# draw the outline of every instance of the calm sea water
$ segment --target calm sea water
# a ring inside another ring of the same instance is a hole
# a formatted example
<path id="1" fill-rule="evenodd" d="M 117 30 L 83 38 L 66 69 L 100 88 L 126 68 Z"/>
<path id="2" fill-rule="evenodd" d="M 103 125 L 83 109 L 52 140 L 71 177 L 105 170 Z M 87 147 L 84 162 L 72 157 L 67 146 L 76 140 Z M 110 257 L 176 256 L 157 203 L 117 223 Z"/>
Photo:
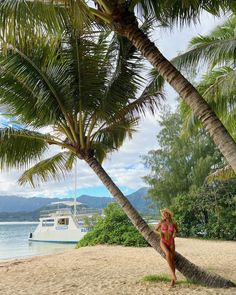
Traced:
<path id="1" fill-rule="evenodd" d="M 66 249 L 70 249 L 75 248 L 75 245 L 71 244 L 44 243 L 36 242 L 29 242 L 28 239 L 29 233 L 33 231 L 36 228 L 37 224 L 27 223 L 0 223 L 0 260 L 8 260 L 38 255 L 40 255 L 65 251 Z"/>

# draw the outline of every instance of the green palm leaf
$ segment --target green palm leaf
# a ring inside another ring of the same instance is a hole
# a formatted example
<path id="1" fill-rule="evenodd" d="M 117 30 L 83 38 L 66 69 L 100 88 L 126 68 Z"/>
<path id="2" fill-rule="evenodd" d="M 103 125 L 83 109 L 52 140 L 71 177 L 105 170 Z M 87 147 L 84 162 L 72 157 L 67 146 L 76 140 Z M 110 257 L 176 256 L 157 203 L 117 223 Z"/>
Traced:
<path id="1" fill-rule="evenodd" d="M 52 140 L 50 136 L 35 132 L 23 129 L 3 128 L 5 129 L 0 129 L 0 156 L 1 154 L 0 161 L 0 169 L 15 168 L 21 168 L 28 167 L 31 163 L 40 159 L 40 158 L 48 148 L 48 140 Z"/>
<path id="2" fill-rule="evenodd" d="M 199 91 L 203 96 L 222 121 L 229 131 L 234 138 L 236 135 L 236 130 L 235 126 L 236 112 L 235 104 L 236 94 L 235 88 L 236 84 L 236 73 L 234 69 L 227 67 L 221 67 L 223 68 L 216 69 L 204 75 L 201 81 L 199 82 L 197 87 Z M 185 128 L 190 131 L 195 129 L 202 125 L 200 123 L 189 107 L 182 103 L 182 112 L 185 118 Z"/>
<path id="3" fill-rule="evenodd" d="M 65 108 L 61 94 L 55 86 L 55 77 L 51 77 L 54 74 L 60 75 L 64 74 L 62 67 L 60 69 L 56 68 L 57 72 L 50 72 L 51 69 L 45 71 L 45 68 L 42 60 L 37 50 L 31 53 L 33 56 L 37 56 L 37 61 L 33 57 L 29 57 L 19 51 L 15 53 L 11 50 L 6 58 L 2 57 L 0 62 L 2 76 L 0 82 L 2 86 L 0 91 L 2 104 L 9 103 L 10 101 L 11 106 L 16 114 L 20 114 L 20 120 L 24 123 L 33 125 L 36 127 L 44 126 L 54 122 L 56 119 L 63 118 L 63 114 L 65 114 Z"/>
<path id="4" fill-rule="evenodd" d="M 7 43 L 17 47 L 22 50 L 29 48 L 33 45 L 38 46 L 42 36 L 50 36 L 56 39 L 60 39 L 66 27 L 72 27 L 76 32 L 80 32 L 90 24 L 92 16 L 85 1 L 55 1 L 51 2 L 44 0 L 40 1 L 34 0 L 35 1 L 15 0 L 7 0 L 0 3 L 0 34 Z"/>
<path id="5" fill-rule="evenodd" d="M 29 169 L 25 171 L 19 179 L 18 181 L 20 185 L 27 184 L 25 183 L 30 183 L 33 187 L 40 182 L 45 182 L 51 179 L 56 180 L 60 180 L 61 176 L 65 176 L 66 172 L 72 171 L 71 170 L 73 165 L 73 161 L 76 159 L 75 155 L 74 155 L 69 152 L 63 152 L 55 155 L 54 156 L 39 162 L 35 165 Z"/>
<path id="6" fill-rule="evenodd" d="M 183 25 L 192 21 L 198 21 L 201 14 L 204 11 L 210 12 L 212 14 L 218 16 L 222 11 L 226 12 L 228 10 L 236 10 L 236 5 L 234 0 L 214 0 L 216 1 L 194 0 L 185 1 L 179 0 L 163 0 L 159 1 L 153 0 L 142 0 L 138 1 L 133 1 L 143 8 L 146 15 L 150 15 L 155 17 L 159 22 L 166 24 L 172 25 L 176 23 Z"/>
<path id="7" fill-rule="evenodd" d="M 68 171 L 69 167 L 64 167 L 65 163 L 72 165 L 74 157 L 83 158 L 94 155 L 99 162 L 105 159 L 108 153 L 118 149 L 127 137 L 131 137 L 142 115 L 148 110 L 154 113 L 162 96 L 161 92 L 153 88 L 151 84 L 144 88 L 145 79 L 139 75 L 143 65 L 140 56 L 130 42 L 124 38 L 111 35 L 107 32 L 87 32 L 83 33 L 72 26 L 75 16 L 70 14 L 69 9 L 63 14 L 61 6 L 59 15 L 64 15 L 64 31 L 50 37 L 53 32 L 42 22 L 45 36 L 36 36 L 39 40 L 39 45 L 33 42 L 33 46 L 21 46 L 18 40 L 13 44 L 17 47 L 12 50 L 12 45 L 7 46 L 6 51 L 0 51 L 0 68 L 1 72 L 0 85 L 0 104 L 20 123 L 33 130 L 50 126 L 54 135 L 52 136 L 42 134 L 38 136 L 35 145 L 36 151 L 35 157 L 33 153 L 34 143 L 30 131 L 24 130 L 25 140 L 25 146 L 21 145 L 21 152 L 16 148 L 17 154 L 10 162 L 10 157 L 17 140 L 13 141 L 15 134 L 11 134 L 8 142 L 12 141 L 12 147 L 7 152 L 7 144 L 4 150 L 9 159 L 2 157 L 2 167 L 13 167 L 21 164 L 28 167 L 32 163 L 43 158 L 43 147 L 40 154 L 37 147 L 38 141 L 42 140 L 45 150 L 52 144 L 68 150 L 71 155 L 68 161 L 64 153 L 42 161 L 26 171 L 20 180 L 21 184 L 28 182 L 32 184 L 49 179 L 56 178 L 59 174 L 63 175 L 62 170 Z M 27 139 L 32 144 L 28 146 L 32 152 L 27 157 L 26 148 Z M 49 42 L 44 42 L 47 35 Z M 141 92 L 140 97 L 136 94 Z"/>
<path id="8" fill-rule="evenodd" d="M 222 25 L 213 30 L 208 36 L 199 36 L 192 39 L 189 46 L 189 50 L 173 59 L 172 61 L 178 68 L 195 73 L 197 72 L 197 66 L 201 66 L 207 63 L 210 70 L 216 65 L 231 65 L 235 62 L 236 58 L 236 36 L 235 32 L 236 20 L 236 16 L 232 16 L 231 18 Z"/>
<path id="9" fill-rule="evenodd" d="M 211 183 L 215 181 L 222 181 L 227 180 L 231 178 L 235 178 L 236 176 L 235 172 L 234 171 L 231 166 L 227 165 L 225 167 L 218 169 L 213 173 L 208 176 L 207 179 L 208 182 Z"/>
<path id="10" fill-rule="evenodd" d="M 118 121 L 114 121 L 103 128 L 100 129 L 93 134 L 92 133 L 93 142 L 97 143 L 98 142 L 102 142 L 104 146 L 106 144 L 109 151 L 116 150 L 121 146 L 123 142 L 126 137 L 127 136 L 131 138 L 132 134 L 135 130 L 134 128 L 137 127 L 137 122 L 138 122 L 137 118 L 132 118 L 128 119 L 124 118 L 123 120 Z"/>

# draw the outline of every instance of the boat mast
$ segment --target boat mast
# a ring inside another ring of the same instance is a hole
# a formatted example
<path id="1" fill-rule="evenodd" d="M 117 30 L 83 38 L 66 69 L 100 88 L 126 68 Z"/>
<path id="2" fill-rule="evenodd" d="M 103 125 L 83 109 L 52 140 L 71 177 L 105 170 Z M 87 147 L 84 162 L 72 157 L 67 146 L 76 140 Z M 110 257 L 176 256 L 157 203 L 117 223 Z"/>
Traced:
<path id="1" fill-rule="evenodd" d="M 74 212 L 73 213 L 75 217 L 76 215 L 76 196 L 77 182 L 77 158 L 75 161 L 75 180 L 74 185 L 75 183 L 74 192 Z"/>

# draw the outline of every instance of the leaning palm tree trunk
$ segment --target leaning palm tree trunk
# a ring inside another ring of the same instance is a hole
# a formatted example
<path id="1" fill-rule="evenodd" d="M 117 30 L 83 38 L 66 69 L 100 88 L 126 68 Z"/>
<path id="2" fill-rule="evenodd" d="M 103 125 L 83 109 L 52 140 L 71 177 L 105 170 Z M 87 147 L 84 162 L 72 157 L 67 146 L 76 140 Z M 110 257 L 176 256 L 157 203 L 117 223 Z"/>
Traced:
<path id="1" fill-rule="evenodd" d="M 200 120 L 205 128 L 209 133 L 216 145 L 224 156 L 235 172 L 236 172 L 236 144 L 235 142 L 219 119 L 207 103 L 194 87 L 160 52 L 153 42 L 150 41 L 146 34 L 141 31 L 135 21 L 129 22 L 122 26 L 120 23 L 116 30 L 119 34 L 125 36 L 142 54 L 152 65 L 165 80 L 169 83 L 191 108 L 196 115 Z"/>
<path id="2" fill-rule="evenodd" d="M 157 235 L 153 232 L 135 209 L 128 200 L 122 193 L 109 176 L 103 168 L 94 157 L 88 157 L 84 159 L 96 174 L 116 200 L 121 206 L 134 225 L 137 229 L 151 246 L 164 257 L 165 256 L 160 247 L 159 243 L 160 241 Z M 195 281 L 207 286 L 223 288 L 230 287 L 236 287 L 234 283 L 215 274 L 209 273 L 195 265 L 189 261 L 180 254 L 176 252 L 175 261 L 176 267 L 187 279 Z"/>

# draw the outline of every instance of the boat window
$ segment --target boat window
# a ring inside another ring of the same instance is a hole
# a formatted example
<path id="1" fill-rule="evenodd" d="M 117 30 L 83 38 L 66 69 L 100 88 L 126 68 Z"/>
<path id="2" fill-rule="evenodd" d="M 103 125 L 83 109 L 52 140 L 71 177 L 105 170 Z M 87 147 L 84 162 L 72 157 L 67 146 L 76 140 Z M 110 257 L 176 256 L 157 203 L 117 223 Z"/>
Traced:
<path id="1" fill-rule="evenodd" d="M 49 227 L 50 226 L 54 226 L 54 219 L 47 219 L 42 221 L 42 226 Z"/>
<path id="2" fill-rule="evenodd" d="M 87 228 L 81 228 L 81 232 L 88 232 L 90 230 Z"/>
<path id="3" fill-rule="evenodd" d="M 69 225 L 69 218 L 61 218 L 59 219 L 58 220 L 58 225 Z"/>

